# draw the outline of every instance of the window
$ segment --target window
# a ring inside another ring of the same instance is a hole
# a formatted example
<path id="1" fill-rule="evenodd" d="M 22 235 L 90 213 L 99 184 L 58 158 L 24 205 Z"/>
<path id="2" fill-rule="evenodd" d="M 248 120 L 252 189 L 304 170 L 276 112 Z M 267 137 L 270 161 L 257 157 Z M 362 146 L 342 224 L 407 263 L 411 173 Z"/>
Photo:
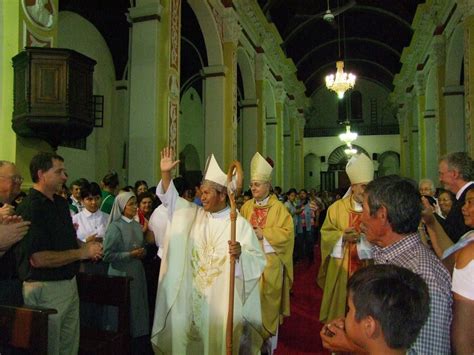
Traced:
<path id="1" fill-rule="evenodd" d="M 362 96 L 360 92 L 358 91 L 352 91 L 350 97 L 350 103 L 351 113 L 350 120 L 353 121 L 363 121 L 362 100 Z"/>

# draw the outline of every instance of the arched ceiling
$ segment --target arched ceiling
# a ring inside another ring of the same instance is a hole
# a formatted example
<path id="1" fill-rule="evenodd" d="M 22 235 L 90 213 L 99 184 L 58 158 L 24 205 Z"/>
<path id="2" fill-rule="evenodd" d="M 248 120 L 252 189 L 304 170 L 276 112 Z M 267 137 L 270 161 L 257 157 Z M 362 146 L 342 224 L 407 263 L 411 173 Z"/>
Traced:
<path id="1" fill-rule="evenodd" d="M 327 9 L 328 0 L 256 0 L 270 22 L 275 24 L 283 39 L 283 49 L 296 65 L 298 78 L 306 85 L 308 97 L 324 84 L 324 78 L 327 74 L 335 72 L 335 63 L 339 56 L 339 46 L 345 63 L 345 69 L 360 77 L 379 84 L 392 91 L 394 75 L 401 69 L 400 56 L 403 48 L 409 45 L 412 35 L 411 23 L 418 5 L 425 1 L 417 0 L 329 0 L 329 6 L 336 19 L 333 24 L 322 19 Z M 129 25 L 126 16 L 132 0 L 115 0 L 111 2 L 92 0 L 59 0 L 59 9 L 73 11 L 83 16 L 93 23 L 103 35 L 110 48 L 114 59 L 117 78 L 121 79 L 128 57 L 128 43 Z M 186 0 L 182 0 L 185 5 L 183 9 L 183 24 L 182 33 L 196 45 L 200 51 L 203 46 L 202 39 L 194 41 L 195 28 L 188 30 L 190 17 Z M 341 32 L 341 41 L 337 34 Z"/>
<path id="2" fill-rule="evenodd" d="M 326 75 L 335 72 L 335 61 L 342 57 L 345 63 L 345 71 L 350 71 L 358 76 L 377 83 L 392 91 L 394 75 L 398 73 L 401 67 L 400 58 L 403 48 L 409 45 L 413 33 L 411 25 L 417 6 L 425 1 L 415 0 L 270 0 L 258 0 L 259 5 L 269 20 L 275 24 L 279 31 L 283 40 L 282 48 L 296 65 L 298 78 L 304 82 L 309 96 L 322 86 Z M 335 15 L 333 23 L 324 20 L 323 16 L 328 8 L 328 2 L 331 12 Z"/>

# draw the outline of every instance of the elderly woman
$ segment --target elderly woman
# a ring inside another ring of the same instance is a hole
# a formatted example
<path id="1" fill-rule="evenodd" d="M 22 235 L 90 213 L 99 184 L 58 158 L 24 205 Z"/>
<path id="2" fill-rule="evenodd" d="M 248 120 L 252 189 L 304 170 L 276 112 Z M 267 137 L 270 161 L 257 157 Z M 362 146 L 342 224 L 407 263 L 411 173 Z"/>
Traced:
<path id="1" fill-rule="evenodd" d="M 127 276 L 132 278 L 130 285 L 131 306 L 130 307 L 130 330 L 132 338 L 138 338 L 149 334 L 149 317 L 147 293 L 147 287 L 144 269 L 141 260 L 145 255 L 144 242 L 144 237 L 140 224 L 134 220 L 137 210 L 136 196 L 131 192 L 125 192 L 118 195 L 115 199 L 111 212 L 107 229 L 104 240 L 104 261 L 110 263 L 109 267 L 108 274 L 114 276 Z"/>
<path id="2" fill-rule="evenodd" d="M 454 194 L 450 191 L 446 190 L 443 190 L 439 193 L 438 198 L 438 204 L 443 218 L 446 218 L 452 207 L 455 198 Z"/>
<path id="3" fill-rule="evenodd" d="M 251 182 L 250 187 L 253 197 L 242 206 L 241 215 L 248 220 L 253 227 L 257 237 L 266 256 L 266 266 L 260 282 L 260 289 L 264 338 L 265 342 L 263 352 L 271 353 L 276 344 L 276 336 L 278 327 L 283 317 L 289 315 L 289 293 L 293 280 L 293 263 L 292 258 L 294 243 L 294 232 L 293 219 L 286 208 L 271 191 L 271 174 L 273 167 L 257 152 L 251 160 Z"/>

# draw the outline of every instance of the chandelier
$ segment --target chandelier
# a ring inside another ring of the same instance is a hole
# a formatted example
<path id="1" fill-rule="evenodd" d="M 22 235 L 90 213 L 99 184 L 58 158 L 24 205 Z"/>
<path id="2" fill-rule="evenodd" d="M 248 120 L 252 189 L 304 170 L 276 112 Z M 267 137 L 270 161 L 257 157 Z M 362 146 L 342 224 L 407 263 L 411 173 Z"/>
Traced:
<path id="1" fill-rule="evenodd" d="M 343 133 L 339 134 L 339 139 L 347 145 L 353 148 L 350 146 L 353 141 L 357 139 L 358 135 L 356 132 L 351 132 L 350 130 L 350 126 L 349 122 L 346 121 L 346 131 Z"/>
<path id="2" fill-rule="evenodd" d="M 327 75 L 325 79 L 326 83 L 326 87 L 330 90 L 335 91 L 340 99 L 344 98 L 344 93 L 355 85 L 356 76 L 350 73 L 345 73 L 343 69 L 344 67 L 344 62 L 341 60 L 336 62 L 337 71 L 334 76 L 334 74 Z"/>
<path id="3" fill-rule="evenodd" d="M 326 87 L 331 90 L 337 93 L 339 99 L 343 98 L 346 91 L 354 87 L 356 78 L 356 76 L 351 73 L 344 73 L 344 63 L 342 54 L 345 53 L 345 24 L 344 19 L 346 15 L 342 14 L 342 33 L 344 49 L 343 53 L 341 53 L 341 27 L 338 23 L 338 57 L 339 59 L 336 63 L 336 67 L 337 69 L 335 74 L 330 74 L 325 77 Z"/>
<path id="4" fill-rule="evenodd" d="M 344 153 L 349 156 L 351 156 L 357 154 L 357 149 L 353 148 L 351 144 L 349 143 L 347 148 L 345 150 L 344 148 Z"/>

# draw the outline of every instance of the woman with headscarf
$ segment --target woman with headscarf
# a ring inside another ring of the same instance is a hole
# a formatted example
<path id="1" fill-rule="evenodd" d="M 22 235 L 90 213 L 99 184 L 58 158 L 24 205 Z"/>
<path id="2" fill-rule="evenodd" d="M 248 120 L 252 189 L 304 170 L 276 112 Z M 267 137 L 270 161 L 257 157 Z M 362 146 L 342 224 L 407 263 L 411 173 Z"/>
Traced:
<path id="1" fill-rule="evenodd" d="M 147 286 L 144 269 L 141 260 L 146 255 L 144 246 L 145 242 L 142 230 L 140 224 L 134 220 L 137 210 L 137 205 L 136 198 L 133 192 L 123 192 L 116 197 L 110 214 L 108 227 L 104 239 L 104 261 L 110 263 L 109 267 L 108 274 L 112 276 L 127 276 L 132 278 L 130 285 L 130 295 L 131 299 L 130 312 L 130 330 L 132 339 L 145 336 L 149 334 L 149 314 L 148 309 Z"/>

